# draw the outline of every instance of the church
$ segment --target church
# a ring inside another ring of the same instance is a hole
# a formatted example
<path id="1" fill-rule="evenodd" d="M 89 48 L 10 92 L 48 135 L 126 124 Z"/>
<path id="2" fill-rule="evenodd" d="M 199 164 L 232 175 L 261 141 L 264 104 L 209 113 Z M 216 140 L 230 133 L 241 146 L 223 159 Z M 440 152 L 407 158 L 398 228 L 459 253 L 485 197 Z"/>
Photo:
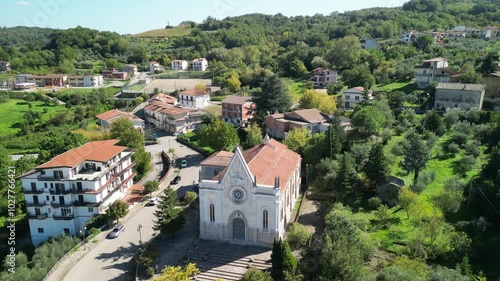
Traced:
<path id="1" fill-rule="evenodd" d="M 300 190 L 300 182 L 301 160 L 300 155 L 290 150 L 283 144 L 266 136 L 262 143 L 252 148 L 242 151 L 239 146 L 234 149 L 234 153 L 224 151 L 216 152 L 201 163 L 199 191 L 200 209 L 200 238 L 205 239 L 225 241 L 233 243 L 249 245 L 272 246 L 273 240 L 284 236 L 286 226 L 290 221 L 290 217 Z"/>

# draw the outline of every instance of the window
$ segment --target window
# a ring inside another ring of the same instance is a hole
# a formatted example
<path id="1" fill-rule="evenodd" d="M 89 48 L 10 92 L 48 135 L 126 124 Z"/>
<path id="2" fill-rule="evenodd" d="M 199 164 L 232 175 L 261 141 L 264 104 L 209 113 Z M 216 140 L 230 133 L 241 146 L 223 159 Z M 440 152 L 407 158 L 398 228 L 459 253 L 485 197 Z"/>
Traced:
<path id="1" fill-rule="evenodd" d="M 215 222 L 215 208 L 213 204 L 210 204 L 210 222 Z"/>
<path id="2" fill-rule="evenodd" d="M 94 211 L 93 207 L 89 207 L 88 210 L 89 213 L 93 213 L 93 209 Z"/>
<path id="3" fill-rule="evenodd" d="M 348 95 L 346 95 L 345 98 L 345 100 L 350 100 L 350 96 Z"/>
<path id="4" fill-rule="evenodd" d="M 64 228 L 64 233 L 66 234 L 70 234 L 70 232 L 69 228 Z"/>
<path id="5" fill-rule="evenodd" d="M 46 200 L 49 201 L 50 201 L 50 196 L 46 196 Z"/>
<path id="6" fill-rule="evenodd" d="M 38 233 L 44 233 L 44 228 L 38 228 Z"/>
<path id="7" fill-rule="evenodd" d="M 54 178 L 59 179 L 63 178 L 63 172 L 59 170 L 55 170 L 57 171 L 53 171 L 53 174 Z"/>
<path id="8" fill-rule="evenodd" d="M 360 100 L 360 96 L 355 96 L 355 100 Z"/>
<path id="9" fill-rule="evenodd" d="M 48 212 L 50 215 L 51 211 L 51 208 L 48 208 Z"/>
<path id="10" fill-rule="evenodd" d="M 268 212 L 269 211 L 265 210 L 263 212 L 263 229 L 266 229 L 267 231 L 268 227 Z"/>
<path id="11" fill-rule="evenodd" d="M 47 183 L 44 183 L 44 188 L 48 188 L 48 187 Z"/>
<path id="12" fill-rule="evenodd" d="M 43 170 L 39 173 L 41 173 L 41 175 L 45 175 L 45 171 Z"/>

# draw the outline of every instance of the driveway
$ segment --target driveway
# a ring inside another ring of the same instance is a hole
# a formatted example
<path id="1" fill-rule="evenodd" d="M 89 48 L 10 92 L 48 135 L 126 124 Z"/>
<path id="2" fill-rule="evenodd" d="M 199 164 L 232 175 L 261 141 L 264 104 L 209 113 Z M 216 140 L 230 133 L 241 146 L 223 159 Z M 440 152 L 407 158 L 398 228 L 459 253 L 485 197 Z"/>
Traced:
<path id="1" fill-rule="evenodd" d="M 84 281 L 133 280 L 133 271 L 131 265 L 131 260 L 140 243 L 140 237 L 138 229 L 139 225 L 142 225 L 140 232 L 143 244 L 147 242 L 157 233 L 152 228 L 155 219 L 154 215 L 155 207 L 137 205 L 132 208 L 131 213 L 122 223 L 125 225 L 125 231 L 119 235 L 116 239 L 107 239 L 98 244 L 89 251 L 71 270 L 64 279 L 68 281 Z M 182 196 L 185 192 L 190 190 L 194 181 L 198 182 L 199 168 L 199 163 L 204 159 L 201 155 L 195 151 L 177 142 L 174 136 L 169 136 L 163 131 L 158 130 L 156 131 L 159 142 L 157 145 L 146 146 L 146 151 L 152 154 L 158 154 L 163 150 L 168 152 L 169 146 L 174 149 L 178 158 L 187 160 L 188 167 L 177 170 L 182 179 L 177 185 L 172 185 L 173 189 L 178 191 L 178 197 Z M 167 182 L 161 185 L 161 189 L 165 188 L 174 175 L 171 175 Z M 159 157 L 152 157 L 158 161 Z M 155 193 L 157 195 L 162 191 L 159 191 Z"/>

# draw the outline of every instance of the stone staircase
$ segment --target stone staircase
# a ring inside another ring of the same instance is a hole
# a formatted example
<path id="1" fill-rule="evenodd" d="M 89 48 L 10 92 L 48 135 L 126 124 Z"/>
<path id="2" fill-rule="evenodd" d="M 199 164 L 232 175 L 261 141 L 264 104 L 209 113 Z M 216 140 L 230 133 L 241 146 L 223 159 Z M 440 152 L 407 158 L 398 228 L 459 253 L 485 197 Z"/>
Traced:
<path id="1" fill-rule="evenodd" d="M 217 279 L 221 279 L 227 281 L 239 281 L 249 267 L 254 267 L 261 270 L 266 270 L 271 267 L 271 264 L 262 259 L 250 257 L 245 257 L 243 258 L 226 254 L 210 253 L 188 250 L 186 256 L 190 262 L 195 263 L 202 273 L 193 278 L 193 280 L 208 281 L 213 281 Z"/>

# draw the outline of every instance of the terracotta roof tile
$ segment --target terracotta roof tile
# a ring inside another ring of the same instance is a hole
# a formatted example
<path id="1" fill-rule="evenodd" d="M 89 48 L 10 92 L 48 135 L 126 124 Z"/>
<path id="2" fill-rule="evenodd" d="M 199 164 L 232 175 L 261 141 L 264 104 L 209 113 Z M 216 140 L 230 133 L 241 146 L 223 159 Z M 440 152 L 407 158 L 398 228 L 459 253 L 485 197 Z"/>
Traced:
<path id="1" fill-rule="evenodd" d="M 213 154 L 199 164 L 201 165 L 210 166 L 214 166 L 227 167 L 234 154 L 231 152 L 224 151 L 220 151 Z"/>
<path id="2" fill-rule="evenodd" d="M 243 105 L 248 102 L 252 100 L 252 97 L 247 96 L 243 96 L 229 95 L 220 103 L 225 104 L 232 104 Z"/>
<path id="3" fill-rule="evenodd" d="M 119 110 L 113 109 L 100 114 L 96 115 L 96 118 L 102 120 L 107 120 L 116 118 L 121 117 L 125 117 L 129 118 L 136 115 L 130 114 L 132 113 L 124 112 Z"/>
<path id="4" fill-rule="evenodd" d="M 297 119 L 301 120 L 299 121 L 304 121 L 308 123 L 322 123 L 326 121 L 324 117 L 322 116 L 320 111 L 318 109 L 312 108 L 314 109 L 303 109 L 290 112 L 288 112 L 284 114 L 286 118 Z"/>
<path id="5" fill-rule="evenodd" d="M 188 90 L 180 92 L 179 94 L 187 95 L 192 96 L 196 96 L 205 95 L 209 93 L 205 90 L 201 90 L 191 89 L 192 90 Z"/>
<path id="6" fill-rule="evenodd" d="M 50 168 L 61 167 L 73 167 L 87 160 L 90 161 L 105 162 L 127 149 L 127 147 L 114 145 L 119 142 L 119 140 L 113 139 L 114 140 L 95 141 L 87 143 L 77 148 L 73 149 L 54 157 L 49 161 L 35 168 L 36 169 Z"/>

